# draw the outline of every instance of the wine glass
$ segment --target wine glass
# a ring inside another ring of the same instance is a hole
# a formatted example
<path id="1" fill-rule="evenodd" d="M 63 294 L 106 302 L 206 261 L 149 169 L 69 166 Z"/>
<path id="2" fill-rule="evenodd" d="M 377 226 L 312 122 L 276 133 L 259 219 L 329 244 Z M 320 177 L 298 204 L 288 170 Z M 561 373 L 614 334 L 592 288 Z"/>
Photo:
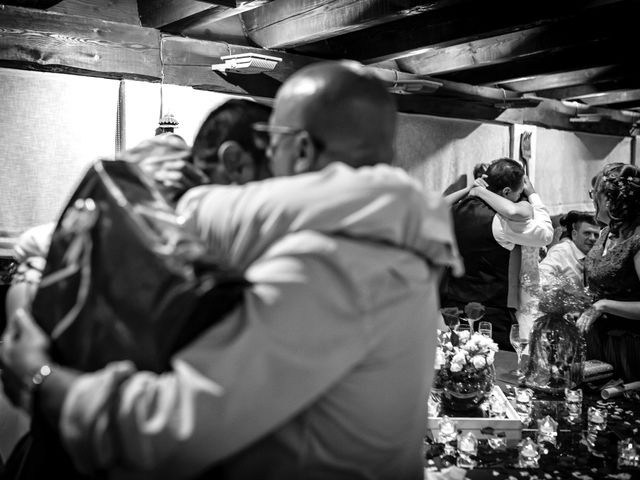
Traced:
<path id="1" fill-rule="evenodd" d="M 472 334 L 474 331 L 474 325 L 476 321 L 478 321 L 484 317 L 484 308 L 481 309 L 477 308 L 467 308 L 470 306 L 465 307 L 465 317 L 471 329 Z"/>
<path id="2" fill-rule="evenodd" d="M 446 324 L 450 331 L 456 331 L 460 323 L 460 319 L 458 314 L 451 313 L 442 309 L 441 312 L 445 324 Z"/>
<path id="3" fill-rule="evenodd" d="M 518 376 L 524 375 L 520 368 L 520 365 L 523 351 L 526 347 L 528 345 L 529 339 L 523 335 L 526 333 L 520 327 L 518 324 L 512 324 L 510 331 L 510 342 L 517 354 L 517 369 L 513 372 Z"/>

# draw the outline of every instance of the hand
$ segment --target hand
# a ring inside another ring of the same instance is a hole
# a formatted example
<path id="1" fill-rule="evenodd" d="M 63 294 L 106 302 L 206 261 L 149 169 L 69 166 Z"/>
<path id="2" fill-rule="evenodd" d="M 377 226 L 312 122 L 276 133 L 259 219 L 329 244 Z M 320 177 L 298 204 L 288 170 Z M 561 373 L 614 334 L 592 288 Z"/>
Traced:
<path id="1" fill-rule="evenodd" d="M 476 187 L 484 188 L 488 188 L 488 184 L 486 180 L 487 175 L 482 175 L 482 176 L 475 179 L 474 178 L 473 186 Z"/>
<path id="2" fill-rule="evenodd" d="M 528 176 L 529 175 L 524 175 L 523 179 L 524 181 L 524 188 L 523 192 L 527 198 L 532 194 L 537 192 L 536 191 Z"/>
<path id="3" fill-rule="evenodd" d="M 32 316 L 23 309 L 18 309 L 10 319 L 2 337 L 2 348 L 0 352 L 0 360 L 2 364 L 2 380 L 5 393 L 14 405 L 25 407 L 24 393 L 29 394 L 30 382 L 35 372 L 43 365 L 51 363 L 48 353 L 50 345 L 49 339 L 42 329 L 36 324 Z"/>
<path id="4" fill-rule="evenodd" d="M 158 160 L 152 157 L 151 158 L 140 161 L 139 165 L 144 172 L 155 182 L 165 196 L 171 200 L 175 200 L 186 191 L 191 188 L 200 185 L 210 183 L 209 177 L 202 171 L 185 159 Z"/>
<path id="5" fill-rule="evenodd" d="M 596 302 L 580 316 L 576 322 L 576 326 L 577 326 L 581 333 L 585 333 L 589 331 L 595 322 L 604 312 L 604 307 L 606 300 L 603 299 Z"/>

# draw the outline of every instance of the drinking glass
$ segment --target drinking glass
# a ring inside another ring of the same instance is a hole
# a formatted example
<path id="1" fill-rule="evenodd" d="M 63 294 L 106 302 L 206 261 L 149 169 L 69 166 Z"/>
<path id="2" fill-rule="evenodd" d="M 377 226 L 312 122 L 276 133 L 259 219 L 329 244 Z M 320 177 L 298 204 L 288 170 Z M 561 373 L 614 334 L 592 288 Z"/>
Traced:
<path id="1" fill-rule="evenodd" d="M 485 311 L 485 307 L 481 304 L 477 302 L 469 302 L 464 308 L 465 317 L 473 333 L 474 329 L 474 323 L 484 317 Z"/>
<path id="2" fill-rule="evenodd" d="M 528 344 L 529 339 L 523 336 L 524 333 L 518 324 L 512 324 L 510 332 L 510 342 L 517 354 L 517 366 L 516 370 L 512 372 L 519 376 L 524 375 L 520 368 L 522 353 Z"/>
<path id="3" fill-rule="evenodd" d="M 462 332 L 468 332 L 470 336 L 473 333 L 470 326 L 462 324 L 457 327 L 456 332 L 459 335 L 459 337 Z"/>
<path id="4" fill-rule="evenodd" d="M 460 323 L 460 319 L 459 316 L 451 313 L 446 312 L 441 310 L 441 312 L 444 322 L 450 330 L 451 331 L 457 331 L 457 329 Z"/>
<path id="5" fill-rule="evenodd" d="M 492 325 L 490 322 L 486 321 L 482 321 L 479 323 L 479 327 L 478 331 L 483 335 L 487 337 L 492 338 Z"/>

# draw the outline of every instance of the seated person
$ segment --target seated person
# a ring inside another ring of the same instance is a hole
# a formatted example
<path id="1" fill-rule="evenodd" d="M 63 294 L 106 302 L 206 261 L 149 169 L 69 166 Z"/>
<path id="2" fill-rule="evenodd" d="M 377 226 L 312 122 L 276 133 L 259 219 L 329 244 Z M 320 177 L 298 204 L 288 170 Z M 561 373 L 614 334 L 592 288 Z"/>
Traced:
<path id="1" fill-rule="evenodd" d="M 562 277 L 581 287 L 585 286 L 584 277 L 584 259 L 595 243 L 599 236 L 600 229 L 593 214 L 594 213 L 571 210 L 560 218 L 560 224 L 563 228 L 560 241 L 551 247 L 543 260 L 539 263 L 540 281 L 541 285 L 549 284 Z"/>

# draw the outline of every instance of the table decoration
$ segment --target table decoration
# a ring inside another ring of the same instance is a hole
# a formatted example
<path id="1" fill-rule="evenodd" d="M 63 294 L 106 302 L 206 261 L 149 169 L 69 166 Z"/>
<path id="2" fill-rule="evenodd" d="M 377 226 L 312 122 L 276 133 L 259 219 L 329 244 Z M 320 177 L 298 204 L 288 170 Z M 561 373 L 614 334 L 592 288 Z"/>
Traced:
<path id="1" fill-rule="evenodd" d="M 515 408 L 516 412 L 523 424 L 528 424 L 531 420 L 531 416 L 533 404 L 533 391 L 526 387 L 517 387 L 515 393 Z"/>
<path id="2" fill-rule="evenodd" d="M 531 438 L 527 437 L 519 444 L 518 466 L 521 468 L 538 468 L 538 463 L 540 456 L 538 446 Z"/>
<path id="3" fill-rule="evenodd" d="M 440 443 L 440 423 L 446 415 L 448 420 L 454 423 L 457 430 L 473 432 L 479 440 L 490 440 L 497 435 L 503 438 L 507 445 L 515 446 L 521 440 L 523 426 L 512 404 L 507 398 L 499 386 L 495 385 L 485 404 L 487 408 L 479 408 L 470 412 L 459 413 L 454 416 L 441 411 L 441 416 L 429 416 L 427 420 L 428 433 L 435 441 Z M 494 402 L 500 403 L 504 409 L 504 413 L 499 417 L 492 415 L 489 403 L 491 398 L 495 398 Z"/>
<path id="4" fill-rule="evenodd" d="M 574 388 L 582 382 L 582 364 L 585 359 L 585 347 L 583 338 L 575 324 L 575 319 L 593 304 L 593 296 L 589 290 L 579 286 L 565 277 L 559 276 L 548 279 L 542 286 L 525 278 L 523 285 L 537 304 L 537 309 L 543 314 L 534 321 L 530 334 L 529 345 L 529 358 L 524 370 L 524 384 L 529 387 L 553 395 L 561 395 L 565 388 Z"/>
<path id="5" fill-rule="evenodd" d="M 493 365 L 495 354 L 498 350 L 497 344 L 487 337 L 478 333 L 473 333 L 465 331 L 451 331 L 444 335 L 440 346 L 444 361 L 436 372 L 435 386 L 442 389 L 442 402 L 444 410 L 450 412 L 467 412 L 478 408 L 491 392 L 495 381 L 495 370 Z"/>
<path id="6" fill-rule="evenodd" d="M 637 382 L 633 382 L 613 387 L 605 388 L 601 391 L 601 397 L 606 400 L 624 394 L 624 393 L 636 390 L 640 390 L 640 381 L 635 381 Z"/>
<path id="7" fill-rule="evenodd" d="M 551 416 L 548 415 L 543 418 L 538 420 L 538 434 L 537 439 L 539 444 L 543 444 L 545 442 L 550 443 L 556 446 L 556 442 L 558 422 L 554 420 Z"/>
<path id="8" fill-rule="evenodd" d="M 478 440 L 473 432 L 463 432 L 458 437 L 458 453 L 457 466 L 464 468 L 471 469 L 475 467 L 477 463 L 476 459 L 478 447 Z"/>
<path id="9" fill-rule="evenodd" d="M 580 423 L 581 421 L 583 393 L 581 388 L 573 389 L 565 388 L 565 406 L 567 413 L 567 420 L 571 423 Z"/>
<path id="10" fill-rule="evenodd" d="M 640 445 L 631 438 L 626 438 L 618 442 L 618 457 L 617 462 L 618 468 L 640 468 Z"/>
<path id="11" fill-rule="evenodd" d="M 587 412 L 587 441 L 591 446 L 595 445 L 598 433 L 605 431 L 607 424 L 607 410 L 603 408 L 598 408 L 590 405 Z"/>

